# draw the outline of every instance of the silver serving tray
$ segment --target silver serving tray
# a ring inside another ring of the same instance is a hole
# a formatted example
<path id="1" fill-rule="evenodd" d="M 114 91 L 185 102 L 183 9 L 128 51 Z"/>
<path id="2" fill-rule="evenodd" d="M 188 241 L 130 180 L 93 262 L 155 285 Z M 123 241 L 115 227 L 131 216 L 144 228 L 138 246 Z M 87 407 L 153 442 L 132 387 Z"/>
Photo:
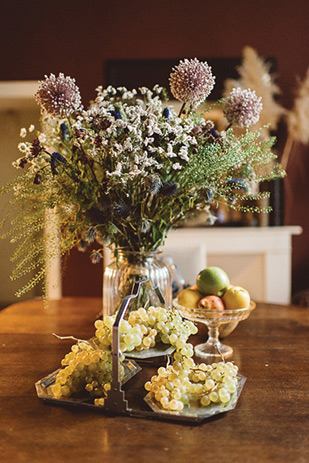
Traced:
<path id="1" fill-rule="evenodd" d="M 87 403 L 92 404 L 93 399 L 87 395 L 83 397 L 55 398 L 52 392 L 51 387 L 55 383 L 57 374 L 61 369 L 61 367 L 35 383 L 36 392 L 39 398 L 42 399 L 58 403 L 69 404 L 82 404 Z M 133 360 L 125 359 L 123 363 L 124 369 L 124 377 L 121 383 L 122 386 L 127 382 L 143 369 Z"/>
<path id="2" fill-rule="evenodd" d="M 235 408 L 244 384 L 247 379 L 241 375 L 238 375 L 239 380 L 237 389 L 227 405 L 213 405 L 206 407 L 200 407 L 194 406 L 186 407 L 180 412 L 166 411 L 151 399 L 150 394 L 147 394 L 144 398 L 144 380 L 130 397 L 130 389 L 128 385 L 125 392 L 121 387 L 143 369 L 137 364 L 135 360 L 127 358 L 124 360 L 125 374 L 123 381 L 119 382 L 119 359 L 120 355 L 119 348 L 119 325 L 129 305 L 131 299 L 137 296 L 141 284 L 150 282 L 145 280 L 134 283 L 131 294 L 125 297 L 122 303 L 113 326 L 112 367 L 112 377 L 111 388 L 107 395 L 103 406 L 94 405 L 93 399 L 88 396 L 68 398 L 55 398 L 52 393 L 51 387 L 55 381 L 59 369 L 48 375 L 35 383 L 35 386 L 38 397 L 47 403 L 64 406 L 72 406 L 94 410 L 102 413 L 114 415 L 123 415 L 142 418 L 155 419 L 194 424 L 198 424 L 206 419 Z M 160 357 L 166 356 L 166 350 L 172 346 L 163 346 Z M 130 403 L 134 404 L 135 408 L 131 408 Z M 159 288 L 155 289 L 160 294 Z M 158 348 L 154 349 L 158 352 Z"/>
<path id="3" fill-rule="evenodd" d="M 157 401 L 153 400 L 149 392 L 144 399 L 149 406 L 155 413 L 159 413 L 169 415 L 178 415 L 178 416 L 195 418 L 206 419 L 218 414 L 231 410 L 235 408 L 239 397 L 246 381 L 246 378 L 243 376 L 238 374 L 238 385 L 236 391 L 232 395 L 230 401 L 226 404 L 211 404 L 206 407 L 201 407 L 196 403 L 191 403 L 190 406 L 185 406 L 183 410 L 179 412 L 175 411 L 165 410 Z"/>

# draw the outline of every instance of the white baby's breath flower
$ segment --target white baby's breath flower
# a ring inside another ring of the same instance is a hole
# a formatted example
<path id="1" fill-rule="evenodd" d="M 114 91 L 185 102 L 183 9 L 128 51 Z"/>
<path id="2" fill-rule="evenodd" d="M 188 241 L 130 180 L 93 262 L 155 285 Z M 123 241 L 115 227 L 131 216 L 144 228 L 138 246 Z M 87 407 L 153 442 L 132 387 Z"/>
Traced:
<path id="1" fill-rule="evenodd" d="M 123 145 L 123 149 L 128 151 L 132 151 L 133 150 L 133 146 L 131 141 L 128 137 L 124 142 Z"/>
<path id="2" fill-rule="evenodd" d="M 189 162 L 188 151 L 187 147 L 184 146 L 180 148 L 179 153 L 179 157 L 185 161 Z"/>
<path id="3" fill-rule="evenodd" d="M 22 142 L 18 144 L 18 148 L 20 152 L 25 153 L 28 151 L 28 148 L 26 143 Z"/>
<path id="4" fill-rule="evenodd" d="M 153 129 L 153 132 L 158 135 L 162 135 L 162 133 L 161 129 L 157 126 L 156 125 Z"/>
<path id="5" fill-rule="evenodd" d="M 20 136 L 21 138 L 25 138 L 27 134 L 27 132 L 26 128 L 21 128 L 20 131 Z"/>
<path id="6" fill-rule="evenodd" d="M 143 172 L 137 165 L 133 165 L 133 167 L 131 171 L 129 173 L 130 176 L 133 177 L 137 176 L 143 173 Z"/>
<path id="7" fill-rule="evenodd" d="M 39 141 L 42 143 L 46 143 L 47 139 L 44 133 L 41 133 L 38 137 Z"/>
<path id="8" fill-rule="evenodd" d="M 146 137 L 144 140 L 144 145 L 147 146 L 152 143 L 153 143 L 154 139 L 153 137 Z"/>
<path id="9" fill-rule="evenodd" d="M 21 169 L 22 168 L 21 163 L 21 159 L 17 159 L 17 160 L 12 162 L 12 166 L 17 169 Z"/>
<path id="10" fill-rule="evenodd" d="M 30 132 L 30 133 L 34 131 L 35 127 L 32 123 L 29 127 L 28 131 Z"/>
<path id="11" fill-rule="evenodd" d="M 180 163 L 174 163 L 172 166 L 173 169 L 176 170 L 181 170 L 182 169 L 182 165 L 181 167 Z"/>
<path id="12" fill-rule="evenodd" d="M 121 163 L 117 163 L 115 171 L 110 175 L 118 176 L 121 176 L 122 170 L 122 165 Z"/>
<path id="13" fill-rule="evenodd" d="M 172 157 L 176 157 L 176 155 L 173 151 L 172 145 L 170 143 L 167 145 L 167 149 L 166 153 L 167 157 L 172 158 Z"/>

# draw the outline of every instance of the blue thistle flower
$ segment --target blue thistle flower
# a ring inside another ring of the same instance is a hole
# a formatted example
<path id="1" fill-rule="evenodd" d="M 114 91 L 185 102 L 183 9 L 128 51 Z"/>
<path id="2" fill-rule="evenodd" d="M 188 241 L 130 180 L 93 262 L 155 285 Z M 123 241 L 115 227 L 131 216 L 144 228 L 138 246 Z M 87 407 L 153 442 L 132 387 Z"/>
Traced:
<path id="1" fill-rule="evenodd" d="M 107 112 L 109 113 L 114 117 L 116 118 L 114 119 L 121 119 L 121 116 L 119 112 L 118 111 L 114 111 L 111 110 Z"/>
<path id="2" fill-rule="evenodd" d="M 66 137 L 67 127 L 65 123 L 61 123 L 60 128 L 63 141 Z"/>
<path id="3" fill-rule="evenodd" d="M 163 117 L 164 117 L 168 120 L 169 120 L 170 112 L 170 111 L 166 106 L 163 111 Z"/>
<path id="4" fill-rule="evenodd" d="M 127 204 L 123 202 L 121 202 L 113 205 L 113 208 L 114 214 L 116 217 L 124 219 L 128 217 L 130 213 L 130 210 Z"/>
<path id="5" fill-rule="evenodd" d="M 53 176 L 54 175 L 58 175 L 59 172 L 58 171 L 56 167 L 58 161 L 59 162 L 63 163 L 67 160 L 60 154 L 61 153 L 55 152 L 51 154 L 51 159 L 50 163 Z"/>
<path id="6" fill-rule="evenodd" d="M 52 152 L 51 158 L 51 162 L 56 163 L 58 161 L 62 163 L 63 163 L 67 160 L 60 154 L 61 153 L 55 152 L 53 154 Z"/>
<path id="7" fill-rule="evenodd" d="M 211 132 L 212 132 L 212 135 L 216 138 L 220 137 L 219 136 L 219 135 L 216 129 L 214 127 Z"/>
<path id="8" fill-rule="evenodd" d="M 178 192 L 179 189 L 176 183 L 172 181 L 171 181 L 164 183 L 160 188 L 159 193 L 160 195 L 170 197 L 174 195 Z"/>

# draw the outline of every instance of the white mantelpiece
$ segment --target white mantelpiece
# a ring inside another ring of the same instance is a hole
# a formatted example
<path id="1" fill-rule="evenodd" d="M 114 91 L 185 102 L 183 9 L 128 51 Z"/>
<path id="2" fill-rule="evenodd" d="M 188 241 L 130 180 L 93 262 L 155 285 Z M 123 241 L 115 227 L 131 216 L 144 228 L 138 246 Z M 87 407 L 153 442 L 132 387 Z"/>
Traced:
<path id="1" fill-rule="evenodd" d="M 38 110 L 38 106 L 35 100 L 34 96 L 38 88 L 38 81 L 0 81 L 0 111 L 10 111 L 33 110 L 33 108 Z"/>
<path id="2" fill-rule="evenodd" d="M 291 298 L 291 275 L 292 235 L 298 235 L 303 232 L 300 226 L 288 226 L 286 227 L 264 227 L 202 228 L 181 228 L 170 232 L 163 248 L 163 253 L 172 257 L 186 281 L 193 284 L 199 271 L 207 266 L 217 266 L 223 268 L 228 274 L 232 284 L 242 286 L 248 290 L 255 301 L 288 304 Z"/>

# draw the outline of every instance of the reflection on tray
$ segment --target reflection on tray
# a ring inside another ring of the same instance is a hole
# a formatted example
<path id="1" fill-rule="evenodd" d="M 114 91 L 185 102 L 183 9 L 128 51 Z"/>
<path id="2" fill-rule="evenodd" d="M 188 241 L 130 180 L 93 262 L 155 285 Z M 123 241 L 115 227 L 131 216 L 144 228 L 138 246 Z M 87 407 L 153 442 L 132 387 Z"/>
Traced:
<path id="1" fill-rule="evenodd" d="M 170 344 L 158 343 L 157 343 L 155 347 L 147 349 L 140 351 L 136 351 L 126 352 L 125 355 L 126 358 L 145 359 L 166 356 L 171 354 L 175 351 L 175 347 L 171 346 Z"/>

